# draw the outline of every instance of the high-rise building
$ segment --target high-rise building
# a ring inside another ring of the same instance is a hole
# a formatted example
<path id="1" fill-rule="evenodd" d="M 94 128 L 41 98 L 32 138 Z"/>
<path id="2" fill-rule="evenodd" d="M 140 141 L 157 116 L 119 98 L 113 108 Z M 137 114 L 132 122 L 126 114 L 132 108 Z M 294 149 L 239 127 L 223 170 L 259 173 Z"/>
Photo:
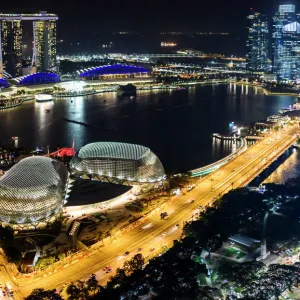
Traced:
<path id="1" fill-rule="evenodd" d="M 38 72 L 49 70 L 55 68 L 56 62 L 56 22 L 52 20 L 45 21 L 37 21 L 33 23 L 34 31 L 34 46 L 33 59 L 33 63 L 36 67 Z"/>
<path id="2" fill-rule="evenodd" d="M 4 77 L 5 71 L 14 77 L 22 75 L 22 28 L 21 21 L 33 21 L 33 32 L 34 42 L 32 60 L 32 69 L 34 73 L 35 71 L 42 72 L 54 69 L 56 64 L 56 20 L 59 18 L 54 14 L 49 14 L 43 11 L 37 14 L 0 14 L 0 78 Z"/>
<path id="3" fill-rule="evenodd" d="M 248 20 L 248 24 L 247 29 L 248 27 L 247 50 L 246 60 L 247 66 L 247 70 L 250 72 L 268 72 L 268 36 L 269 34 L 267 18 L 263 15 L 257 12 L 251 11 L 247 18 Z"/>
<path id="4" fill-rule="evenodd" d="M 8 73 L 14 77 L 22 75 L 22 28 L 20 20 L 4 20 L 0 22 L 1 37 L 2 51 L 2 62 L 4 70 Z"/>
<path id="5" fill-rule="evenodd" d="M 272 52 L 273 60 L 273 72 L 277 74 L 278 81 L 284 81 L 295 80 L 300 78 L 300 31 L 299 16 L 296 14 L 295 5 L 280 5 L 278 11 L 274 13 L 273 20 L 272 46 L 273 54 Z"/>

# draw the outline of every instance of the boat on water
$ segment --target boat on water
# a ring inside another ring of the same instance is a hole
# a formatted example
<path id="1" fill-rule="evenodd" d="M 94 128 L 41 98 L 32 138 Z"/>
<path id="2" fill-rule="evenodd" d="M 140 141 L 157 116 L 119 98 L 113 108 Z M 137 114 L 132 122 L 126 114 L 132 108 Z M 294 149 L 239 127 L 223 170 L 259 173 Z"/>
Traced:
<path id="1" fill-rule="evenodd" d="M 288 107 L 284 107 L 279 110 L 279 113 L 282 114 L 288 112 L 294 111 L 296 110 L 300 110 L 300 103 L 298 102 L 294 103 L 296 104 L 290 105 Z"/>
<path id="2" fill-rule="evenodd" d="M 280 115 L 281 114 L 292 111 L 294 110 L 291 105 L 288 107 L 284 107 L 279 110 Z"/>
<path id="3" fill-rule="evenodd" d="M 35 97 L 36 102 L 44 102 L 53 101 L 53 99 L 52 95 L 43 93 L 39 93 L 41 94 L 36 94 Z"/>
<path id="4" fill-rule="evenodd" d="M 267 118 L 268 123 L 269 122 L 276 123 L 281 123 L 289 121 L 291 119 L 286 115 L 273 115 Z"/>
<path id="5" fill-rule="evenodd" d="M 51 112 L 51 109 L 45 109 L 46 114 L 47 113 Z"/>
<path id="6" fill-rule="evenodd" d="M 132 84 L 128 84 L 126 85 L 120 85 L 118 89 L 117 88 L 117 92 L 118 96 L 125 97 L 133 97 L 131 96 L 135 97 L 136 95 L 136 87 Z"/>
<path id="7" fill-rule="evenodd" d="M 186 87 L 179 86 L 178 85 L 177 90 L 182 91 L 182 90 L 186 90 Z"/>

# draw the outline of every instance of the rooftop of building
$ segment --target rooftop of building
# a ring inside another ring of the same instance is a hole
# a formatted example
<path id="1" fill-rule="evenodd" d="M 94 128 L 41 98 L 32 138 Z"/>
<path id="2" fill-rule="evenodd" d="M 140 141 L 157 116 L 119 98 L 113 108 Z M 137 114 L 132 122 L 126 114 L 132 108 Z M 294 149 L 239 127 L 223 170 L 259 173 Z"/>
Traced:
<path id="1" fill-rule="evenodd" d="M 148 73 L 152 72 L 148 69 L 138 66 L 127 65 L 121 64 L 116 64 L 112 65 L 106 65 L 95 67 L 84 69 L 77 71 L 78 74 L 83 77 L 95 74 L 100 75 L 119 74 L 123 74 L 144 73 Z"/>
<path id="2" fill-rule="evenodd" d="M 242 245 L 248 247 L 253 247 L 251 246 L 255 243 L 261 242 L 258 240 L 256 240 L 244 235 L 240 234 L 236 234 L 229 237 L 230 242 L 231 241 Z"/>
<path id="3" fill-rule="evenodd" d="M 49 187 L 57 185 L 60 180 L 60 175 L 58 170 L 63 164 L 51 158 L 44 157 L 38 156 L 32 156 L 22 160 L 16 164 L 0 178 L 0 187 L 8 189 L 27 189 L 35 187 Z"/>
<path id="4" fill-rule="evenodd" d="M 58 20 L 58 18 L 57 14 L 48 13 L 45 11 L 40 11 L 39 13 L 19 14 L 0 13 L 0 20 L 7 20 L 9 21 L 18 20 Z"/>
<path id="5" fill-rule="evenodd" d="M 150 153 L 150 149 L 141 145 L 131 144 L 127 143 L 109 142 L 98 142 L 94 143 L 91 143 L 83 147 L 79 150 L 78 157 L 82 159 L 96 158 L 99 157 L 104 158 L 125 159 L 138 160 L 149 153 Z"/>

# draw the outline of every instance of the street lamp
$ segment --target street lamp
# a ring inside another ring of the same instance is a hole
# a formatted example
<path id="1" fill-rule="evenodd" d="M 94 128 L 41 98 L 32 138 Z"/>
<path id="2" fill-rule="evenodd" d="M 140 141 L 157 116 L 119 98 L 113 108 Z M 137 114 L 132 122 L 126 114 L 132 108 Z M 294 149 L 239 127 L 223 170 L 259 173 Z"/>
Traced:
<path id="1" fill-rule="evenodd" d="M 213 191 L 213 189 L 212 184 L 213 180 L 214 179 L 210 178 L 211 184 L 211 191 Z"/>

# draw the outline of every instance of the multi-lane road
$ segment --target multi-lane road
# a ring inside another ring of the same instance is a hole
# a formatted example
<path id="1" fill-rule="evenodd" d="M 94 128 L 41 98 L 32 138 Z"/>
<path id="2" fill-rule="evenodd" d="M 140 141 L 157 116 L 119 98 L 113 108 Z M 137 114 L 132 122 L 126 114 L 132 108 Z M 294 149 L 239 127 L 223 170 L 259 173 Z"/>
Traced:
<path id="1" fill-rule="evenodd" d="M 164 220 L 160 218 L 160 213 L 158 212 L 139 226 L 118 237 L 100 250 L 93 250 L 94 254 L 79 261 L 50 275 L 44 277 L 28 278 L 20 278 L 15 282 L 18 290 L 17 297 L 22 298 L 29 294 L 35 288 L 56 289 L 61 291 L 65 283 L 82 279 L 86 279 L 91 273 L 95 273 L 100 283 L 104 285 L 111 275 L 113 275 L 117 267 L 121 267 L 126 259 L 130 259 L 135 253 L 142 253 L 144 257 L 150 258 L 162 252 L 165 248 L 165 246 L 170 247 L 174 239 L 179 238 L 182 232 L 182 228 L 185 221 L 191 220 L 194 215 L 199 212 L 199 205 L 204 207 L 225 193 L 234 188 L 244 186 L 250 182 L 260 171 L 268 165 L 295 142 L 298 130 L 298 126 L 290 127 L 270 135 L 257 143 L 215 172 L 199 181 L 196 187 L 191 191 L 184 195 L 180 195 L 171 199 L 161 211 L 167 211 L 170 219 Z M 108 266 L 114 270 L 108 274 L 102 269 Z M 128 256 L 123 254 L 127 251 L 131 252 Z M 178 229 L 175 225 L 179 225 Z"/>

